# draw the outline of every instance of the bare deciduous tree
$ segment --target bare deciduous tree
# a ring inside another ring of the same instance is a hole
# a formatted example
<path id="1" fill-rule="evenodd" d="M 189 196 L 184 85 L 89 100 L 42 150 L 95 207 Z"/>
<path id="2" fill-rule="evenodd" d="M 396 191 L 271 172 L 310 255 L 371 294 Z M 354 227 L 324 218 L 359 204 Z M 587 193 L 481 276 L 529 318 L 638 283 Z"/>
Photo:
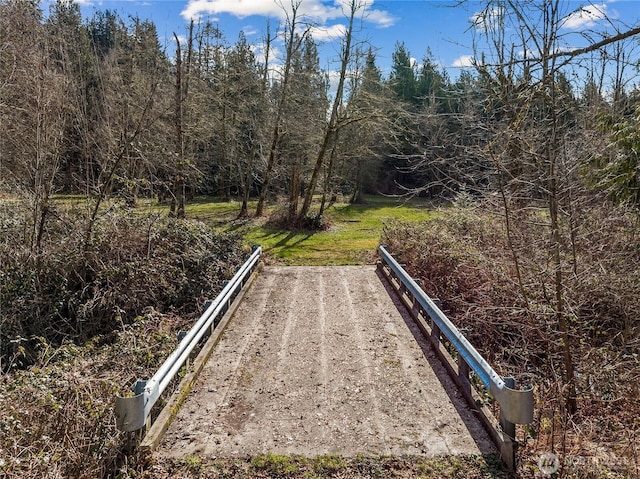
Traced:
<path id="1" fill-rule="evenodd" d="M 521 289 L 526 302 L 530 300 L 522 273 L 523 259 L 531 255 L 515 245 L 516 232 L 526 226 L 527 221 L 544 222 L 548 236 L 537 240 L 547 253 L 545 262 L 536 264 L 533 276 L 552 287 L 537 302 L 550 306 L 558 333 L 551 337 L 562 357 L 562 393 L 567 413 L 572 414 L 577 411 L 577 390 L 574 353 L 576 332 L 573 326 L 579 318 L 571 302 L 572 285 L 579 272 L 577 224 L 586 220 L 577 202 L 584 189 L 578 174 L 582 153 L 577 146 L 575 124 L 578 106 L 566 74 L 581 64 L 583 55 L 609 45 L 615 49 L 627 37 L 638 33 L 637 28 L 609 36 L 602 34 L 602 40 L 579 49 L 566 48 L 564 26 L 567 18 L 574 13 L 566 3 L 555 0 L 536 2 L 510 0 L 506 2 L 486 2 L 481 13 L 476 16 L 478 30 L 489 45 L 488 55 L 477 54 L 477 66 L 486 102 L 484 128 L 486 139 L 484 153 L 493 163 L 498 189 L 502 198 L 508 241 L 511 247 Z M 614 98 L 622 82 L 621 71 L 617 69 L 614 80 Z M 541 208 L 545 213 L 536 217 L 531 214 Z"/>
<path id="2" fill-rule="evenodd" d="M 353 52 L 352 45 L 354 39 L 357 14 L 365 9 L 366 3 L 360 0 L 350 0 L 346 7 L 347 11 L 345 12 L 348 23 L 342 41 L 342 46 L 340 56 L 340 68 L 337 86 L 330 113 L 329 119 L 325 128 L 324 137 L 320 146 L 316 157 L 314 166 L 301 209 L 299 214 L 299 218 L 304 218 L 308 214 L 311 204 L 321 169 L 324 163 L 326 155 L 329 150 L 332 143 L 335 139 L 340 115 L 339 113 L 343 103 L 345 89 L 345 85 L 347 80 L 347 69 L 350 63 Z"/>
<path id="3" fill-rule="evenodd" d="M 281 5 L 287 16 L 285 32 L 286 56 L 285 56 L 282 76 L 277 89 L 278 95 L 273 122 L 273 128 L 270 141 L 269 152 L 265 170 L 263 176 L 256 211 L 256 216 L 261 216 L 264 212 L 265 203 L 274 169 L 278 156 L 278 149 L 281 136 L 281 132 L 283 115 L 289 99 L 292 63 L 294 56 L 300 49 L 306 37 L 309 33 L 309 27 L 305 28 L 301 34 L 298 34 L 298 28 L 300 28 L 301 20 L 299 16 L 299 10 L 302 0 L 291 0 L 290 11 Z"/>

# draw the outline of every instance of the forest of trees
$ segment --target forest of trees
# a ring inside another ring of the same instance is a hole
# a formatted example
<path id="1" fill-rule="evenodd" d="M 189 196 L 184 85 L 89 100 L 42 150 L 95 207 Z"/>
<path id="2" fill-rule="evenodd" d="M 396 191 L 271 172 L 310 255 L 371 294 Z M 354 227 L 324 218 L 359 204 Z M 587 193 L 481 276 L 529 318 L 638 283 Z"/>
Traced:
<path id="1" fill-rule="evenodd" d="M 364 4 L 355 0 L 344 16 L 352 24 L 342 40 L 338 88 L 330 92 L 329 73 L 320 67 L 318 47 L 303 19 L 296 17 L 297 0 L 286 23 L 268 34 L 267 47 L 281 35 L 286 48 L 284 58 L 258 61 L 242 33 L 233 45 L 213 23 L 187 25 L 188 37 L 181 43 L 176 35 L 176 51 L 163 51 L 154 23 L 137 18 L 124 19 L 107 10 L 84 20 L 76 3 L 60 0 L 45 13 L 38 1 L 1 1 L 0 98 L 0 176 L 3 188 L 31 198 L 33 242 L 36 247 L 47 220 L 49 198 L 56 193 L 83 194 L 99 204 L 105 197 L 117 197 L 134 207 L 139 196 L 153 196 L 170 203 L 172 215 L 183 216 L 185 199 L 198 193 L 243 201 L 241 214 L 248 214 L 247 199 L 258 197 L 257 215 L 263 214 L 265 201 L 275 196 L 288 198 L 289 221 L 308 216 L 312 194 L 323 193 L 323 200 L 339 193 L 357 202 L 363 193 L 417 193 L 451 198 L 461 191 L 482 193 L 499 190 L 508 176 L 523 175 L 521 186 L 536 189 L 526 176 L 539 175 L 538 153 L 524 151 L 553 124 L 554 151 L 570 158 L 574 164 L 561 163 L 589 186 L 606 189 L 616 201 L 638 203 L 637 149 L 638 93 L 629 81 L 638 70 L 637 39 L 630 34 L 577 54 L 554 54 L 562 46 L 559 32 L 563 15 L 555 1 L 528 7 L 526 1 L 501 14 L 523 25 L 518 46 L 494 28 L 479 29 L 492 47 L 491 58 L 481 55 L 474 70 L 465 69 L 453 80 L 429 53 L 416 63 L 403 43 L 397 43 L 389 75 L 384 77 L 376 64 L 375 47 L 356 39 L 353 27 L 363 14 Z M 541 52 L 540 58 L 522 57 L 519 51 Z M 494 2 L 487 2 L 485 15 L 496 15 Z M 495 18 L 478 19 L 493 25 Z"/>
<path id="2" fill-rule="evenodd" d="M 357 203 L 365 193 L 426 195 L 435 198 L 499 198 L 519 285 L 526 303 L 527 291 L 513 244 L 526 211 L 533 208 L 544 212 L 550 238 L 544 246 L 549 255 L 556 300 L 551 301 L 564 342 L 569 383 L 572 376 L 564 288 L 566 272 L 577 271 L 575 231 L 588 217 L 584 206 L 601 194 L 612 204 L 636 210 L 640 203 L 640 91 L 636 85 L 640 27 L 619 29 L 612 33 L 585 32 L 590 43 L 580 49 L 567 49 L 561 28 L 570 11 L 563 2 L 485 2 L 485 9 L 475 16 L 477 41 L 489 46 L 478 53 L 474 69 L 464 69 L 454 81 L 429 52 L 417 63 L 403 43 L 396 43 L 389 75 L 384 76 L 377 65 L 374 47 L 356 37 L 367 2 L 352 0 L 343 7 L 347 25 L 341 40 L 336 87 L 330 88 L 329 73 L 320 67 L 319 51 L 308 24 L 298 11 L 303 0 L 292 0 L 284 23 L 267 33 L 264 61 L 259 63 L 243 33 L 232 45 L 215 25 L 205 22 L 187 25 L 186 41 L 174 33 L 175 52 L 163 51 L 154 23 L 137 18 L 123 19 L 111 11 L 101 11 L 84 20 L 77 3 L 59 0 L 45 13 L 38 1 L 8 0 L 0 2 L 0 191 L 23 201 L 22 242 L 37 258 L 52 217 L 51 198 L 56 194 L 85 195 L 82 249 L 88 258 L 101 209 L 108 198 L 134 209 L 141 196 L 168 203 L 171 217 L 184 217 L 186 201 L 197 194 L 241 201 L 240 216 L 265 214 L 265 205 L 275 198 L 285 201 L 284 224 L 294 227 L 316 224 L 328 203 L 340 196 Z M 270 45 L 279 39 L 285 44 L 283 58 L 269 59 Z M 249 212 L 249 199 L 257 199 L 255 211 Z M 320 209 L 311 203 L 321 193 Z"/>

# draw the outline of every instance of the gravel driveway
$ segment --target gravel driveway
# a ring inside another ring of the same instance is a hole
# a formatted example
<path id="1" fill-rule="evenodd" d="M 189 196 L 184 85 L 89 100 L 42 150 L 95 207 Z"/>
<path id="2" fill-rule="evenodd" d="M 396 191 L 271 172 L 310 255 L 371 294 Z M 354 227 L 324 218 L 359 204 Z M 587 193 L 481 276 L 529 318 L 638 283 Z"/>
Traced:
<path id="1" fill-rule="evenodd" d="M 193 454 L 208 457 L 250 456 L 265 453 L 314 455 L 336 453 L 348 456 L 360 453 L 389 455 L 404 454 L 428 455 L 482 453 L 494 451 L 494 446 L 432 354 L 398 301 L 391 296 L 373 266 L 323 267 L 301 267 L 271 266 L 265 268 L 252 285 L 155 455 L 161 458 L 178 458 Z"/>

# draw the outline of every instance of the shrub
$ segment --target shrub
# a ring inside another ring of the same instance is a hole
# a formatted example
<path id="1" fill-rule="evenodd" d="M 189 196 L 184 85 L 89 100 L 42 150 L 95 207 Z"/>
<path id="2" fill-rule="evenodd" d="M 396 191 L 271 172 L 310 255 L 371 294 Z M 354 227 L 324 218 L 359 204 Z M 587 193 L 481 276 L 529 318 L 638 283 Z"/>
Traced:
<path id="1" fill-rule="evenodd" d="M 43 342 L 58 345 L 65 341 L 83 342 L 97 334 L 109 334 L 142 314 L 148 306 L 161 313 L 170 311 L 187 314 L 199 309 L 209 291 L 220 289 L 222 281 L 232 276 L 236 266 L 244 260 L 240 239 L 233 235 L 217 233 L 204 224 L 195 221 L 142 217 L 126 210 L 119 210 L 108 214 L 96 227 L 94 242 L 88 252 L 83 248 L 82 215 L 62 210 L 50 223 L 46 243 L 41 252 L 35 253 L 21 240 L 20 221 L 4 216 L 2 229 L 8 239 L 0 249 L 0 299 L 3 305 L 0 351 L 4 366 L 26 366 L 34 361 Z"/>
<path id="2" fill-rule="evenodd" d="M 420 279 L 424 291 L 442 301 L 444 311 L 501 375 L 516 375 L 520 381 L 536 385 L 536 423 L 526 431 L 544 451 L 554 444 L 564 444 L 587 456 L 600 449 L 622 457 L 617 463 L 633 465 L 638 453 L 633 441 L 640 429 L 637 378 L 640 373 L 640 357 L 637 352 L 640 345 L 640 250 L 637 233 L 637 216 L 633 211 L 593 200 L 562 221 L 572 222 L 563 229 L 571 232 L 561 239 L 563 298 L 570 331 L 569 337 L 576 374 L 578 413 L 570 417 L 562 407 L 563 385 L 561 372 L 564 365 L 555 309 L 554 270 L 549 254 L 549 228 L 544 214 L 534 208 L 511 212 L 511 243 L 502 216 L 488 204 L 472 209 L 457 209 L 432 221 L 421 223 L 394 223 L 386 226 L 382 240 L 413 277 Z"/>

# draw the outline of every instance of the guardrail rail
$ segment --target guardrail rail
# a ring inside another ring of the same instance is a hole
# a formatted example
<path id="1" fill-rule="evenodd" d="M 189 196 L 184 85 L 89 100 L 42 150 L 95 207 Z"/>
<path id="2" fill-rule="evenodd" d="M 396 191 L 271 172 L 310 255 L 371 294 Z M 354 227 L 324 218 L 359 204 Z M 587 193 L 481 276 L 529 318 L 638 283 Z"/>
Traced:
<path id="1" fill-rule="evenodd" d="M 231 304 L 248 280 L 258 263 L 262 250 L 260 246 L 254 246 L 252 254 L 248 259 L 237 271 L 233 278 L 227 282 L 214 301 L 207 302 L 205 311 L 190 330 L 182 338 L 177 348 L 170 354 L 150 380 L 137 380 L 133 388 L 133 395 L 129 397 L 117 397 L 115 407 L 117 429 L 127 432 L 138 431 L 150 426 L 150 414 L 153 407 L 172 380 L 189 359 L 198 344 L 211 334 Z"/>
<path id="2" fill-rule="evenodd" d="M 499 376 L 494 370 L 439 308 L 437 304 L 424 292 L 387 250 L 387 246 L 381 245 L 377 250 L 382 261 L 379 267 L 399 296 L 422 332 L 430 341 L 434 350 L 470 405 L 478 414 L 485 427 L 498 447 L 502 460 L 511 471 L 515 468 L 516 440 L 516 424 L 530 424 L 533 420 L 533 408 L 534 400 L 532 387 L 517 390 L 515 378 Z M 500 418 L 498 423 L 491 411 L 485 406 L 472 386 L 469 375 L 471 370 L 475 373 L 500 407 Z M 442 340 L 448 341 L 457 351 L 457 365 L 443 345 Z"/>

